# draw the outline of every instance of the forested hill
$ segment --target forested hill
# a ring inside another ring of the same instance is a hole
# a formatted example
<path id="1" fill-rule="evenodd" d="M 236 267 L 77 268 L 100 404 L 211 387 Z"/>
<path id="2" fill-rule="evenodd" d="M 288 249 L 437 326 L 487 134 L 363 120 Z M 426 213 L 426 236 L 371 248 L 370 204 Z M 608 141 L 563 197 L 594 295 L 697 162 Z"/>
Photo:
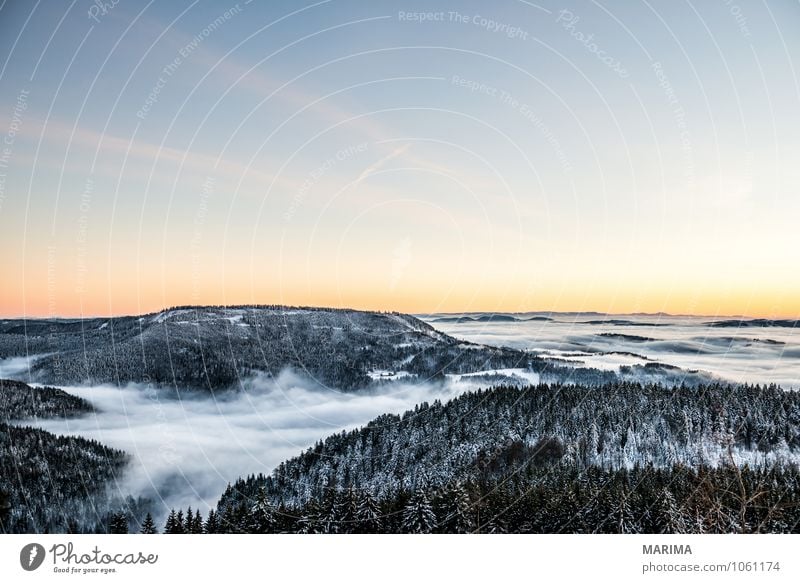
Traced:
<path id="1" fill-rule="evenodd" d="M 465 394 L 445 404 L 423 404 L 401 416 L 383 415 L 360 429 L 331 436 L 303 454 L 280 465 L 271 476 L 243 479 L 222 496 L 221 512 L 246 497 L 252 499 L 262 486 L 273 504 L 294 508 L 311 500 L 323 500 L 329 492 L 353 488 L 380 498 L 419 488 L 435 489 L 458 483 L 502 480 L 547 466 L 581 471 L 592 468 L 608 471 L 651 465 L 658 468 L 735 465 L 782 466 L 800 461 L 800 394 L 773 387 L 713 385 L 694 388 L 615 383 L 600 387 L 541 385 L 521 389 L 502 387 Z"/>
<path id="2" fill-rule="evenodd" d="M 329 309 L 270 306 L 243 306 L 239 307 L 179 307 L 146 316 L 75 320 L 56 319 L 0 321 L 0 358 L 38 355 L 31 368 L 36 382 L 59 384 L 115 382 L 141 382 L 211 389 L 231 387 L 242 377 L 257 372 L 276 374 L 289 366 L 328 386 L 351 389 L 367 386 L 383 371 L 404 371 L 423 380 L 449 373 L 466 373 L 489 369 L 544 365 L 523 352 L 462 342 L 440 332 L 418 319 L 405 314 Z"/>
<path id="3" fill-rule="evenodd" d="M 93 412 L 92 406 L 84 400 L 54 388 L 34 388 L 20 382 L 0 380 L 0 532 L 76 532 L 80 530 L 96 531 L 104 529 L 113 501 L 107 496 L 106 487 L 126 464 L 126 456 L 123 452 L 106 447 L 96 441 L 75 437 L 60 437 L 43 430 L 23 426 L 25 420 L 34 417 L 69 417 Z"/>
<path id="4" fill-rule="evenodd" d="M 4 379 L 0 379 L 0 422 L 38 417 L 40 418 L 67 417 L 93 412 L 94 408 L 85 400 L 67 393 L 62 390 L 50 387 L 34 388 L 22 382 Z"/>

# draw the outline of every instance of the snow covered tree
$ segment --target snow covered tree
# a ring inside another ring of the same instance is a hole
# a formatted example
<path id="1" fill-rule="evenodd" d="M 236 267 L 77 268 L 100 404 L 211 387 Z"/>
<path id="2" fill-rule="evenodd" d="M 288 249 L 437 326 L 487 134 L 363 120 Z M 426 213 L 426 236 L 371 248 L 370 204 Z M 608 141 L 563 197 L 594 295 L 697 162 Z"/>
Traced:
<path id="1" fill-rule="evenodd" d="M 681 508 L 679 508 L 671 491 L 667 488 L 663 488 L 660 495 L 659 514 L 661 518 L 661 526 L 665 534 L 684 534 L 689 532 L 689 526 L 688 521 Z"/>
<path id="2" fill-rule="evenodd" d="M 446 526 L 446 532 L 461 533 L 468 533 L 473 531 L 476 527 L 474 509 L 468 493 L 463 483 L 459 482 L 445 494 L 444 516 L 443 522 Z"/>
<path id="3" fill-rule="evenodd" d="M 363 491 L 358 498 L 355 514 L 357 525 L 356 532 L 363 533 L 380 533 L 382 530 L 382 514 L 379 506 L 376 500 L 368 491 Z"/>
<path id="4" fill-rule="evenodd" d="M 418 488 L 408 502 L 403 510 L 402 519 L 402 527 L 404 532 L 411 533 L 430 533 L 437 527 L 437 519 L 424 489 Z"/>
<path id="5" fill-rule="evenodd" d="M 128 534 L 128 519 L 127 515 L 123 512 L 117 512 L 111 516 L 109 532 L 112 534 Z"/>
<path id="6" fill-rule="evenodd" d="M 277 526 L 277 521 L 274 510 L 267 497 L 266 490 L 260 487 L 255 502 L 251 508 L 248 524 L 248 532 L 257 534 L 274 533 Z"/>

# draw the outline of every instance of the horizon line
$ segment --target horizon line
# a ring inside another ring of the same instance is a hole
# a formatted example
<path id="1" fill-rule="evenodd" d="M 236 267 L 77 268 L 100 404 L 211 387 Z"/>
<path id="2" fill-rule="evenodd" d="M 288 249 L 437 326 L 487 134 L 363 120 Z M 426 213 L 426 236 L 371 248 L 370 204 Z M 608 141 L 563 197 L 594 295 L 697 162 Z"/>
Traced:
<path id="1" fill-rule="evenodd" d="M 102 314 L 56 315 L 1 315 L 0 319 L 7 320 L 66 320 L 111 319 L 137 317 L 144 317 L 163 313 L 171 310 L 188 309 L 218 308 L 223 309 L 272 308 L 334 310 L 381 313 L 380 312 L 405 314 L 417 317 L 433 316 L 437 315 L 446 316 L 478 314 L 506 314 L 510 315 L 521 314 L 565 314 L 569 315 L 586 314 L 593 314 L 605 316 L 682 317 L 705 318 L 740 319 L 798 319 L 800 316 L 786 316 L 777 318 L 773 316 L 754 316 L 742 314 L 696 314 L 660 312 L 607 312 L 595 310 L 521 310 L 511 311 L 485 310 L 418 312 L 406 312 L 394 309 L 372 309 L 358 308 L 346 306 L 342 307 L 314 305 L 301 305 L 262 303 L 250 304 L 188 304 L 168 306 L 159 310 L 136 313 L 123 313 L 110 315 Z"/>

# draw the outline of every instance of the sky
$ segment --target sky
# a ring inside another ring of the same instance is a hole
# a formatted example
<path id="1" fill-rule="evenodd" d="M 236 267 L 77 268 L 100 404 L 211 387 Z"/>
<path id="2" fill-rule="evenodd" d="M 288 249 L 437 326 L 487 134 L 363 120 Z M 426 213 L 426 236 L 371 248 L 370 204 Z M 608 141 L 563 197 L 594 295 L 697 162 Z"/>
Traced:
<path id="1" fill-rule="evenodd" d="M 557 310 L 797 317 L 800 313 L 800 166 L 799 2 L 768 2 L 488 2 L 322 1 L 35 2 L 6 0 L 0 6 L 0 317 L 140 314 L 175 305 L 272 303 L 425 312 Z"/>

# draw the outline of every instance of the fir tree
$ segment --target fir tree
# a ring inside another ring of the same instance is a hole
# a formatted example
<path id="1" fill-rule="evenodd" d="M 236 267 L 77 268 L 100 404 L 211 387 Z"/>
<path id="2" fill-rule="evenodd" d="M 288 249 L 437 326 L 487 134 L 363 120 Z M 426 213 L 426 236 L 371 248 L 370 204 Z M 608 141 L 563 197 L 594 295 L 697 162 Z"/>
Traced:
<path id="1" fill-rule="evenodd" d="M 442 521 L 445 532 L 456 533 L 468 533 L 473 531 L 476 527 L 475 522 L 474 511 L 467 491 L 464 485 L 459 482 L 445 494 L 445 498 L 443 508 L 443 519 Z"/>
<path id="2" fill-rule="evenodd" d="M 248 524 L 247 532 L 260 534 L 271 533 L 275 532 L 277 524 L 274 509 L 270 504 L 265 489 L 260 488 L 256 497 L 256 501 L 251 508 Z"/>
<path id="3" fill-rule="evenodd" d="M 217 514 L 213 508 L 209 510 L 203 529 L 204 533 L 209 534 L 215 534 L 219 532 L 219 526 L 217 518 Z"/>
<path id="4" fill-rule="evenodd" d="M 191 528 L 189 531 L 192 534 L 202 534 L 204 531 L 204 527 L 202 517 L 198 508 L 197 510 L 196 508 L 194 517 Z"/>
<path id="5" fill-rule="evenodd" d="M 663 488 L 661 491 L 659 512 L 660 524 L 663 533 L 668 534 L 684 534 L 690 531 L 687 519 L 681 508 L 679 508 L 671 491 L 667 488 Z"/>
<path id="6" fill-rule="evenodd" d="M 142 534 L 157 534 L 158 532 L 155 526 L 152 516 L 149 511 L 141 525 L 140 532 Z"/>
<path id="7" fill-rule="evenodd" d="M 9 528 L 9 524 L 11 513 L 11 506 L 10 497 L 6 491 L 0 488 L 0 533 L 5 533 L 10 532 Z"/>
<path id="8" fill-rule="evenodd" d="M 112 534 L 128 534 L 128 519 L 127 515 L 123 512 L 116 512 L 111 517 L 109 531 Z"/>
<path id="9" fill-rule="evenodd" d="M 418 488 L 408 502 L 403 510 L 402 519 L 402 527 L 404 532 L 411 533 L 430 533 L 437 527 L 437 521 L 431 505 L 425 492 L 422 488 Z"/>
<path id="10" fill-rule="evenodd" d="M 355 513 L 357 524 L 356 532 L 365 533 L 378 533 L 382 532 L 382 517 L 380 508 L 374 497 L 367 490 L 358 497 Z"/>
<path id="11" fill-rule="evenodd" d="M 185 532 L 184 528 L 182 511 L 177 513 L 173 508 L 169 514 L 165 524 L 164 531 L 165 534 L 182 534 Z"/>
<path id="12" fill-rule="evenodd" d="M 189 506 L 186 513 L 184 524 L 184 529 L 187 534 L 193 533 L 194 527 L 194 514 L 191 506 Z"/>

